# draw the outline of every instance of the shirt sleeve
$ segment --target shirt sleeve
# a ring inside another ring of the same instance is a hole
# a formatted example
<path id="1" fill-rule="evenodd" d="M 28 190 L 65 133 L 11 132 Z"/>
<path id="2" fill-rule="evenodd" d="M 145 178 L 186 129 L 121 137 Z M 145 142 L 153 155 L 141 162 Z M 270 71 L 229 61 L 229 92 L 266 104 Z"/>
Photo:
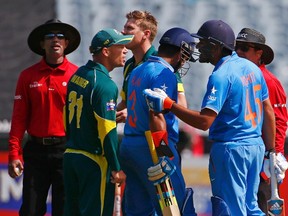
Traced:
<path id="1" fill-rule="evenodd" d="M 222 108 L 222 107 L 226 100 L 229 89 L 230 84 L 227 78 L 223 80 L 222 76 L 218 76 L 217 73 L 212 73 L 209 78 L 207 85 L 206 93 L 205 94 L 202 103 L 201 109 L 207 108 L 212 110 L 218 114 Z"/>
<path id="2" fill-rule="evenodd" d="M 9 161 L 18 160 L 16 159 L 21 159 L 22 153 L 22 142 L 25 131 L 26 131 L 28 122 L 30 106 L 29 105 L 29 101 L 28 88 L 26 83 L 27 77 L 27 72 L 23 71 L 20 75 L 16 86 L 16 90 L 14 98 L 14 104 L 12 118 L 11 129 L 9 135 Z"/>
<path id="3" fill-rule="evenodd" d="M 269 92 L 269 98 L 271 103 L 274 110 L 276 123 L 276 129 L 275 146 L 276 152 L 280 152 L 284 154 L 284 146 L 286 137 L 287 123 L 287 116 L 286 99 L 286 95 L 283 88 L 279 82 L 276 82 L 272 80 L 267 80 L 267 84 Z"/>
<path id="4" fill-rule="evenodd" d="M 183 82 L 181 77 L 178 71 L 174 73 L 176 74 L 175 75 L 177 79 L 177 84 L 178 92 L 183 92 L 184 94 L 185 91 Z"/>
<path id="5" fill-rule="evenodd" d="M 97 120 L 98 125 L 97 126 L 102 149 L 103 153 L 107 160 L 109 165 L 113 171 L 120 171 L 120 164 L 118 160 L 118 139 L 116 127 L 116 105 L 118 93 L 117 87 L 112 85 L 112 86 L 107 83 L 102 83 L 99 89 L 96 90 L 98 94 L 94 94 L 93 98 L 94 104 L 93 102 L 94 115 Z"/>

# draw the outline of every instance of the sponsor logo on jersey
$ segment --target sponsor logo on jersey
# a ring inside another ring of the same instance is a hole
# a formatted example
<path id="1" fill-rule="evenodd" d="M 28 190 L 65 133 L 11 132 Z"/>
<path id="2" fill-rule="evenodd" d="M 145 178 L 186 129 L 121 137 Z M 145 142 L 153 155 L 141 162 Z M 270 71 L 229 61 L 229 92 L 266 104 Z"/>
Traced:
<path id="1" fill-rule="evenodd" d="M 113 99 L 111 100 L 110 101 L 106 103 L 106 110 L 109 111 L 114 111 L 116 106 L 116 104 Z"/>
<path id="2" fill-rule="evenodd" d="M 215 90 L 217 89 L 213 86 L 211 90 L 211 93 L 208 97 L 209 100 L 211 100 L 215 101 L 217 98 L 215 95 L 215 93 L 219 90 Z"/>
<path id="3" fill-rule="evenodd" d="M 15 95 L 14 98 L 14 100 L 21 100 L 22 98 L 22 96 L 20 95 Z"/>
<path id="4" fill-rule="evenodd" d="M 36 82 L 38 81 L 34 81 L 33 83 L 28 86 L 31 88 L 35 88 L 43 86 L 41 85 L 43 84 Z"/>
<path id="5" fill-rule="evenodd" d="M 277 108 L 281 107 L 279 108 L 283 107 L 286 107 L 286 104 L 283 104 L 279 103 L 277 104 L 273 104 L 273 107 Z"/>

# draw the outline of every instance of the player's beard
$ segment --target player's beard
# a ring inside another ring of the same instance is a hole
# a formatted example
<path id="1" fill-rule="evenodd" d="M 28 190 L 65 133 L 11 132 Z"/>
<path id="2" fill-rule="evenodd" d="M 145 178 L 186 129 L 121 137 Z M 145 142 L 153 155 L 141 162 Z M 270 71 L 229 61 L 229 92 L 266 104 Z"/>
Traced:
<path id="1" fill-rule="evenodd" d="M 212 58 L 213 60 L 213 55 L 209 53 L 201 53 L 199 57 L 199 62 L 202 63 L 210 63 L 211 61 Z"/>
<path id="2" fill-rule="evenodd" d="M 200 54 L 199 57 L 199 62 L 202 63 L 210 63 L 214 56 L 212 53 L 210 48 L 208 46 L 207 48 L 203 48 L 199 49 Z"/>
<path id="3" fill-rule="evenodd" d="M 178 61 L 176 65 L 174 67 L 173 65 L 174 71 L 175 72 L 177 71 L 183 66 L 182 61 Z"/>

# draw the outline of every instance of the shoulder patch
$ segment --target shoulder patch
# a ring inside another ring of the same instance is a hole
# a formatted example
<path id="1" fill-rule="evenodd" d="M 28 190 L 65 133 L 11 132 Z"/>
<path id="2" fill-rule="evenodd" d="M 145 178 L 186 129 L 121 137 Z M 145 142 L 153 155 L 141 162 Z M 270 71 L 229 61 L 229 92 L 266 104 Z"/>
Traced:
<path id="1" fill-rule="evenodd" d="M 209 100 L 216 101 L 217 98 L 216 95 L 215 95 L 218 90 L 215 90 L 217 89 L 213 86 L 212 90 L 211 88 L 211 93 L 208 97 Z"/>
<path id="2" fill-rule="evenodd" d="M 106 103 L 106 110 L 109 111 L 114 111 L 116 106 L 116 104 L 112 98 L 110 101 Z"/>

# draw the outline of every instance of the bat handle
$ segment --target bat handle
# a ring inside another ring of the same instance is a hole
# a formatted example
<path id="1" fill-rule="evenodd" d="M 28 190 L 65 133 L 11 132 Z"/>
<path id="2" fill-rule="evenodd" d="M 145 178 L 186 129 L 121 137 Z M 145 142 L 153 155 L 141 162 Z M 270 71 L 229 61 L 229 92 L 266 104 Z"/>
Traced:
<path id="1" fill-rule="evenodd" d="M 273 154 L 270 154 L 270 165 L 271 181 L 271 196 L 274 200 L 274 198 L 279 198 L 278 191 L 278 187 L 276 178 L 275 169 L 276 158 L 275 157 L 275 153 L 271 153 Z"/>
<path id="2" fill-rule="evenodd" d="M 121 185 L 120 187 L 118 183 L 116 183 L 115 186 L 115 194 L 114 203 L 113 216 L 122 216 L 121 203 Z"/>
<path id="3" fill-rule="evenodd" d="M 159 160 L 155 146 L 152 138 L 152 134 L 150 130 L 146 131 L 145 132 L 145 136 L 148 143 L 149 148 L 153 163 L 156 164 L 157 164 Z"/>

